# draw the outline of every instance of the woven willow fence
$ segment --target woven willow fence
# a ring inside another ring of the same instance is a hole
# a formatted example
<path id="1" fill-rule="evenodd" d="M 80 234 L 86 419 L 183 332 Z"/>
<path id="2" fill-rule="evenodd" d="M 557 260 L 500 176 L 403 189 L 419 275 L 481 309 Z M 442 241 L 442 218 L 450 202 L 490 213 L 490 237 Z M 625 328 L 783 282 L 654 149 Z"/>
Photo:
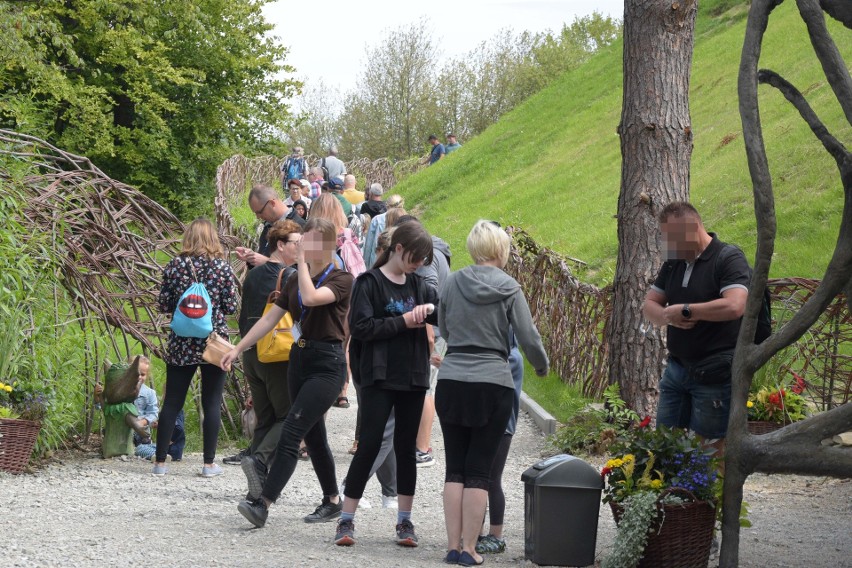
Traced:
<path id="1" fill-rule="evenodd" d="M 79 324 L 86 335 L 86 366 L 78 373 L 90 379 L 89 388 L 99 379 L 104 359 L 115 360 L 132 351 L 133 339 L 141 343 L 144 353 L 163 359 L 168 334 L 167 315 L 159 313 L 157 302 L 164 264 L 178 253 L 184 226 L 174 215 L 136 189 L 109 178 L 86 158 L 65 152 L 37 138 L 0 129 L 0 156 L 24 164 L 29 174 L 22 179 L 12 178 L 10 172 L 0 169 L 0 184 L 20 188 L 28 200 L 20 222 L 34 232 L 52 234 L 51 256 L 62 262 L 57 272 L 56 289 L 64 287 L 76 313 L 73 322 L 57 321 L 57 325 Z M 232 372 L 227 391 L 241 406 L 246 396 Z M 238 422 L 225 404 L 223 418 L 236 430 Z M 219 234 L 227 248 L 239 241 L 228 234 Z M 89 404 L 84 436 L 88 437 L 93 409 Z M 105 339 L 112 348 L 105 354 L 97 338 Z M 89 390 L 86 400 L 93 401 Z"/>
<path id="2" fill-rule="evenodd" d="M 554 369 L 564 382 L 579 385 L 586 396 L 599 398 L 608 382 L 607 348 L 608 324 L 612 308 L 612 287 L 600 288 L 582 282 L 572 274 L 571 266 L 577 262 L 538 245 L 524 230 L 509 227 L 513 239 L 512 256 L 508 269 L 522 286 L 529 301 L 532 314 L 542 335 Z M 790 383 L 792 371 L 803 377 L 809 385 L 804 394 L 822 411 L 852 400 L 852 321 L 844 296 L 838 296 L 799 342 L 779 354 L 767 365 L 767 369 L 781 385 Z M 818 280 L 798 278 L 772 279 L 768 284 L 772 300 L 772 311 L 774 328 L 782 324 L 803 305 L 819 284 Z"/>

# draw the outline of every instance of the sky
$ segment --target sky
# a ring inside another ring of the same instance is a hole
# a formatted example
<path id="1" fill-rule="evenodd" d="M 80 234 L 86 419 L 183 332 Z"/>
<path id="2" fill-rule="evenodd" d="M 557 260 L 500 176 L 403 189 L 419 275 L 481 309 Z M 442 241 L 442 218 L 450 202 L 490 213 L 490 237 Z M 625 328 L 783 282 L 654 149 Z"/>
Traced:
<path id="1" fill-rule="evenodd" d="M 296 68 L 295 78 L 310 82 L 321 78 L 326 85 L 348 91 L 355 88 L 359 74 L 366 60 L 366 50 L 380 44 L 390 30 L 417 22 L 422 17 L 426 17 L 433 38 L 440 47 L 441 55 L 448 58 L 464 55 L 505 28 L 518 32 L 560 31 L 562 25 L 595 11 L 619 19 L 623 19 L 623 0 L 431 0 L 425 1 L 395 0 L 316 0 L 298 4 L 291 0 L 279 0 L 265 6 L 264 13 L 268 21 L 274 24 L 279 41 L 290 49 L 285 61 Z"/>

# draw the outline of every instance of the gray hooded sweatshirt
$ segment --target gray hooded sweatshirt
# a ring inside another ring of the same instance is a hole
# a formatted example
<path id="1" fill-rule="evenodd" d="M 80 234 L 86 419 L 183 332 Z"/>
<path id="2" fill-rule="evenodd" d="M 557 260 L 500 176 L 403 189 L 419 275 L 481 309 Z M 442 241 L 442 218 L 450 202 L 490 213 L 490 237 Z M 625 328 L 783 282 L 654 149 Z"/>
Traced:
<path id="1" fill-rule="evenodd" d="M 437 379 L 467 382 L 487 382 L 514 389 L 510 367 L 501 353 L 508 354 L 509 326 L 512 325 L 521 349 L 534 369 L 545 372 L 550 365 L 542 344 L 540 335 L 532 320 L 528 304 L 517 281 L 500 269 L 492 266 L 475 265 L 466 267 L 449 275 L 440 296 L 439 309 L 439 324 L 441 335 L 448 343 L 448 353 L 441 366 Z M 451 353 L 453 347 L 486 349 L 476 353 Z"/>

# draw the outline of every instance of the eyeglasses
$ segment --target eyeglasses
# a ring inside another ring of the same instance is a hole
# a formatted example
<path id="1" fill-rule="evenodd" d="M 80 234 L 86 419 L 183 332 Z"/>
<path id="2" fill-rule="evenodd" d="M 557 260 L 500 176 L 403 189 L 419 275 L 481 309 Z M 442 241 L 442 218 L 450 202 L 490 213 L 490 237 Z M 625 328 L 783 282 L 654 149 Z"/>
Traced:
<path id="1" fill-rule="evenodd" d="M 299 239 L 291 240 L 293 239 L 289 239 L 285 242 L 289 244 L 294 243 L 298 243 L 302 240 L 300 239 Z"/>
<path id="2" fill-rule="evenodd" d="M 270 199 L 266 201 L 266 202 L 260 210 L 254 212 L 256 216 L 258 216 L 262 215 L 265 209 L 272 200 L 273 199 Z"/>

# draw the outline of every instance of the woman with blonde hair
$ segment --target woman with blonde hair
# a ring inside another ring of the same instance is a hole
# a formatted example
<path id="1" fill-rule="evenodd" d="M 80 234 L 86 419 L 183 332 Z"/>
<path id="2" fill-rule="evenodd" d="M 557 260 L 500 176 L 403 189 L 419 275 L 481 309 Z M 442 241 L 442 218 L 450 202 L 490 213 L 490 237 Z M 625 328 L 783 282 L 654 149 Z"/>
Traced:
<path id="1" fill-rule="evenodd" d="M 486 506 L 492 465 L 513 410 L 514 384 L 508 358 L 510 347 L 510 326 L 514 331 L 522 350 L 540 377 L 547 374 L 549 362 L 520 285 L 503 270 L 508 260 L 510 237 L 495 222 L 480 220 L 474 226 L 467 237 L 467 248 L 476 264 L 450 274 L 442 291 L 438 308 L 440 332 L 448 346 L 438 377 L 435 404 L 444 437 L 446 466 L 444 493 L 444 510 L 448 544 L 446 562 L 468 566 L 481 564 L 483 560 L 475 549 Z"/>
<path id="2" fill-rule="evenodd" d="M 309 211 L 309 218 L 315 218 L 326 219 L 332 222 L 339 232 L 348 226 L 347 219 L 339 200 L 329 193 L 323 193 L 313 202 Z"/>
<path id="3" fill-rule="evenodd" d="M 204 362 L 202 355 L 206 345 L 206 338 L 177 336 L 172 329 L 169 334 L 166 357 L 166 389 L 158 427 L 155 460 L 152 474 L 159 477 L 167 473 L 165 461 L 178 413 L 182 410 L 191 381 L 197 369 L 201 369 L 201 393 L 204 416 L 202 426 L 204 463 L 200 475 L 204 477 L 213 477 L 222 474 L 222 469 L 214 461 L 220 426 L 221 403 L 226 374 L 217 366 Z M 229 264 L 224 258 L 224 252 L 213 224 L 205 218 L 197 218 L 187 228 L 179 255 L 168 263 L 164 269 L 158 304 L 162 313 L 174 313 L 180 299 L 188 287 L 195 282 L 203 283 L 209 293 L 213 331 L 226 338 L 228 330 L 225 316 L 236 312 L 236 279 Z"/>

